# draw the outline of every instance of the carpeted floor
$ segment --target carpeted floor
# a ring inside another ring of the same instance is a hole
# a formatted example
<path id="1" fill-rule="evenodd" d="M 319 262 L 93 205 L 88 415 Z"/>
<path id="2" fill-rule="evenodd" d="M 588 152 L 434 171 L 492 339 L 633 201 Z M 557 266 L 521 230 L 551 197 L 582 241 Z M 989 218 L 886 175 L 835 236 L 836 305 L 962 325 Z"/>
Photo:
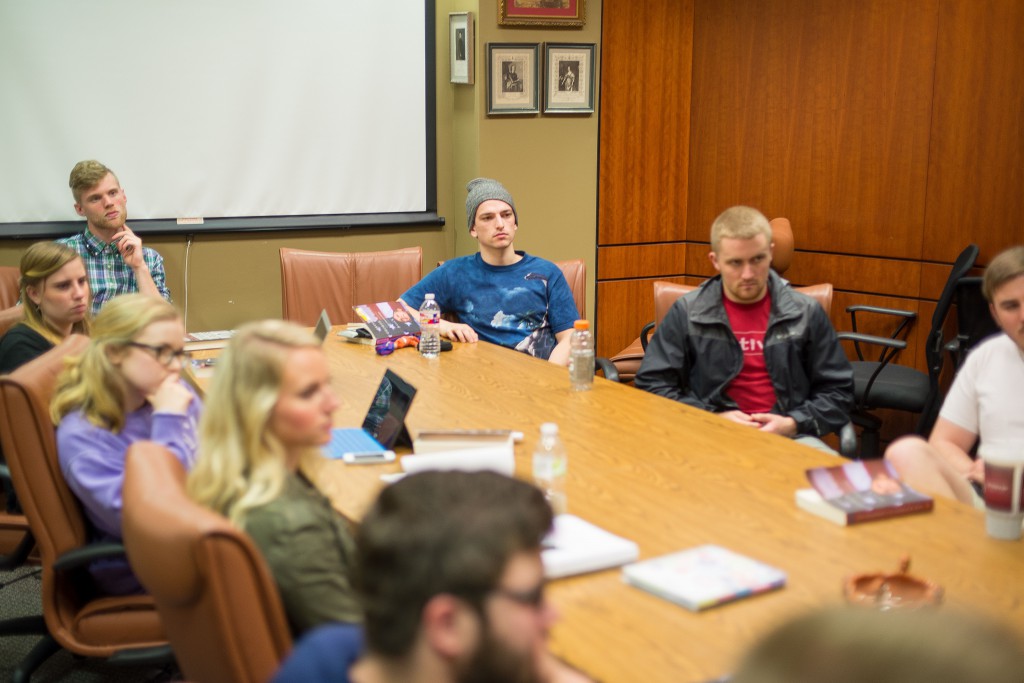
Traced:
<path id="1" fill-rule="evenodd" d="M 31 677 L 32 683 L 60 683 L 137 682 L 153 683 L 180 680 L 172 666 L 165 670 L 151 667 L 118 667 L 99 661 L 75 657 L 65 650 L 52 655 Z M 40 579 L 39 568 L 32 566 L 9 572 L 0 572 L 0 631 L 3 621 L 19 616 L 36 615 L 41 614 Z M 0 636 L 0 681 L 8 681 L 17 665 L 39 640 L 39 636 Z"/>

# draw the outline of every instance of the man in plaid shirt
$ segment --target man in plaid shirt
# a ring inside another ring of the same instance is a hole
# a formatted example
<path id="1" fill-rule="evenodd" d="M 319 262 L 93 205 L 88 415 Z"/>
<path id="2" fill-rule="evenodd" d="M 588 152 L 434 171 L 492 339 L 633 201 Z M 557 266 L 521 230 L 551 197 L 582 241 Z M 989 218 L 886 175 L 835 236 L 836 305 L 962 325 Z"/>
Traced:
<path id="1" fill-rule="evenodd" d="M 86 160 L 76 164 L 70 175 L 69 184 L 74 197 L 76 212 L 87 219 L 87 226 L 83 232 L 57 241 L 70 247 L 80 254 L 86 266 L 92 292 L 92 314 L 96 314 L 108 300 L 122 294 L 138 292 L 170 300 L 170 293 L 166 286 L 163 259 L 155 250 L 143 246 L 140 238 L 126 225 L 126 195 L 114 173 L 98 161 Z"/>

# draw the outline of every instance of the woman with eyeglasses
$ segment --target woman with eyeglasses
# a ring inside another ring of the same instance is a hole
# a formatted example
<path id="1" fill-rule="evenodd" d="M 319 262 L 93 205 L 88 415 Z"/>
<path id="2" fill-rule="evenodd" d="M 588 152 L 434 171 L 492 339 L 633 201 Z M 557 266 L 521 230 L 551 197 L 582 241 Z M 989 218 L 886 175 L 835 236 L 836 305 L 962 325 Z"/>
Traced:
<path id="1" fill-rule="evenodd" d="M 360 622 L 362 617 L 350 581 L 354 560 L 354 539 L 349 525 L 304 473 L 305 465 L 322 454 L 320 450 L 330 439 L 334 413 L 340 403 L 331 385 L 330 369 L 319 340 L 307 330 L 285 321 L 269 320 L 245 325 L 237 331 L 217 363 L 217 370 L 207 393 L 209 402 L 201 422 L 201 446 L 198 461 L 188 478 L 188 491 L 192 499 L 226 516 L 250 536 L 263 555 L 276 582 L 294 636 L 326 622 Z"/>
<path id="2" fill-rule="evenodd" d="M 195 458 L 201 400 L 180 376 L 188 354 L 183 350 L 185 330 L 177 309 L 162 299 L 140 294 L 129 294 L 109 301 L 93 321 L 90 342 L 81 356 L 71 359 L 59 378 L 50 413 L 57 426 L 58 456 L 64 478 L 83 506 L 95 542 L 120 541 L 122 494 L 126 450 L 133 442 L 146 439 L 166 446 L 189 470 Z M 109 595 L 142 592 L 125 559 L 95 561 L 89 568 L 99 589 Z"/>

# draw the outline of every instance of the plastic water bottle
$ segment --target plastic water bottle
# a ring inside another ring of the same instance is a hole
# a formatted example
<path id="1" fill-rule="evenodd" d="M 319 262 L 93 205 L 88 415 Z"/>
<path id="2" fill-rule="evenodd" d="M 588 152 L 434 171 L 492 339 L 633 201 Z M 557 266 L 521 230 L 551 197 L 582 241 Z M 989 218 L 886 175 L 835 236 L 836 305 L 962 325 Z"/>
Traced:
<path id="1" fill-rule="evenodd" d="M 571 334 L 570 345 L 569 372 L 572 391 L 585 391 L 592 389 L 594 374 L 595 356 L 592 337 L 589 327 L 589 322 L 585 320 L 577 320 L 574 324 L 574 329 Z"/>
<path id="2" fill-rule="evenodd" d="M 437 358 L 440 353 L 440 308 L 436 301 L 434 293 L 427 293 L 419 310 L 419 321 L 421 329 L 421 334 L 419 344 L 419 350 L 421 355 L 426 358 Z"/>
<path id="3" fill-rule="evenodd" d="M 568 461 L 564 446 L 559 436 L 557 424 L 548 422 L 541 425 L 541 436 L 534 452 L 532 461 L 533 477 L 536 484 L 544 493 L 555 514 L 560 514 L 568 511 L 566 483 Z"/>

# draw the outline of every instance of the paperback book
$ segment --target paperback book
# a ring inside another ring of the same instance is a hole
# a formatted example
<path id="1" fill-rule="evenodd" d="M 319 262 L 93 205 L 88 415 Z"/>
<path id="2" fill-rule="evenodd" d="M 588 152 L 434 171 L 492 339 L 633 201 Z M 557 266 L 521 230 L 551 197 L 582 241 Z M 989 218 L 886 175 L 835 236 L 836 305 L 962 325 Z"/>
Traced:
<path id="1" fill-rule="evenodd" d="M 884 460 L 851 461 L 839 466 L 814 468 L 807 470 L 806 475 L 813 487 L 796 491 L 796 502 L 799 507 L 840 525 L 847 525 L 932 510 L 934 505 L 932 498 L 913 489 L 900 480 L 894 469 Z"/>
<path id="2" fill-rule="evenodd" d="M 694 611 L 699 611 L 736 600 L 781 588 L 786 583 L 786 574 L 780 569 L 722 547 L 709 544 L 628 565 L 623 568 L 623 579 L 627 583 Z"/>

